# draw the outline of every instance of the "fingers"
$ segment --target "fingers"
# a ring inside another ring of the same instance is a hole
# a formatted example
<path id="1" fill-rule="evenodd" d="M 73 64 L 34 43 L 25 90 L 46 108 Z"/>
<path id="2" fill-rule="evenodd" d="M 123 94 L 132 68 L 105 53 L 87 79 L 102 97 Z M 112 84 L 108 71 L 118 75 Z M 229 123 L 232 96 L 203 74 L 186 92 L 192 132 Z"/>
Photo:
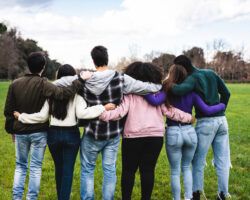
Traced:
<path id="1" fill-rule="evenodd" d="M 109 103 L 104 106 L 106 111 L 113 110 L 116 108 L 116 105 L 112 103 Z"/>
<path id="2" fill-rule="evenodd" d="M 93 72 L 87 71 L 83 71 L 80 73 L 80 77 L 84 80 L 88 80 L 87 79 L 91 78 L 91 77 L 93 74 Z"/>
<path id="3" fill-rule="evenodd" d="M 14 111 L 13 114 L 16 120 L 17 118 L 18 120 L 18 118 L 20 115 L 20 113 L 16 111 Z"/>

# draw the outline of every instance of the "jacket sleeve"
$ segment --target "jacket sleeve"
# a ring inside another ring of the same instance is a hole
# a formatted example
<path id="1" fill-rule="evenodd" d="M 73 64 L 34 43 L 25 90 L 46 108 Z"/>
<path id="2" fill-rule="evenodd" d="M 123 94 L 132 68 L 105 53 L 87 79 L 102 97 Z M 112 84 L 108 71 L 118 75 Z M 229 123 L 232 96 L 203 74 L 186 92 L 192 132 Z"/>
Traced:
<path id="1" fill-rule="evenodd" d="M 43 94 L 46 98 L 50 98 L 51 97 L 57 100 L 67 99 L 70 98 L 76 94 L 76 93 L 82 86 L 81 82 L 78 80 L 73 81 L 72 84 L 72 85 L 65 87 L 58 87 L 55 85 L 45 80 L 44 81 L 43 90 Z"/>
<path id="2" fill-rule="evenodd" d="M 100 120 L 104 121 L 108 122 L 106 121 L 113 120 L 118 120 L 122 118 L 128 113 L 130 104 L 130 100 L 129 96 L 131 95 L 125 95 L 120 105 L 116 107 L 116 109 L 108 111 L 104 111 L 100 117 Z"/>
<path id="3" fill-rule="evenodd" d="M 178 121 L 184 123 L 190 123 L 192 120 L 192 115 L 188 113 L 182 111 L 174 107 L 168 108 L 163 104 L 161 106 L 162 112 L 166 117 L 172 119 L 170 120 Z"/>
<path id="4" fill-rule="evenodd" d="M 5 122 L 5 128 L 6 132 L 11 134 L 12 132 L 13 134 L 13 129 L 14 119 L 15 121 L 13 114 L 13 113 L 15 110 L 15 99 L 13 95 L 13 85 L 12 83 L 9 87 L 6 99 L 4 110 L 4 115 L 6 119 Z"/>
<path id="5" fill-rule="evenodd" d="M 13 94 L 13 87 L 12 83 L 9 87 L 5 103 L 4 113 L 5 117 L 8 117 L 13 116 L 13 113 L 15 109 L 15 102 Z"/>
<path id="6" fill-rule="evenodd" d="M 18 118 L 18 122 L 19 121 L 25 124 L 32 124 L 43 123 L 47 121 L 48 121 L 49 117 L 49 106 L 48 101 L 45 101 L 44 105 L 43 106 L 39 112 L 30 114 L 25 113 L 21 113 Z"/>
<path id="7" fill-rule="evenodd" d="M 53 84 L 60 87 L 64 87 L 72 85 L 72 82 L 78 79 L 78 76 L 76 75 L 74 76 L 65 76 L 61 78 L 54 81 Z"/>
<path id="8" fill-rule="evenodd" d="M 188 76 L 181 84 L 177 84 L 173 86 L 171 90 L 173 93 L 173 94 L 181 96 L 186 94 L 194 90 L 195 88 L 195 80 L 192 76 Z"/>
<path id="9" fill-rule="evenodd" d="M 75 106 L 76 112 L 76 117 L 79 119 L 92 119 L 97 117 L 101 115 L 105 110 L 104 106 L 102 105 L 97 105 L 89 107 L 87 107 L 87 104 L 85 100 L 80 95 L 76 95 L 75 99 L 76 107 Z"/>
<path id="10" fill-rule="evenodd" d="M 195 107 L 196 108 L 201 111 L 204 115 L 209 116 L 223 110 L 225 110 L 225 104 L 221 103 L 214 105 L 210 106 L 205 103 L 198 94 L 194 93 L 192 93 L 194 105 Z"/>
<path id="11" fill-rule="evenodd" d="M 151 92 L 158 92 L 162 87 L 162 85 L 160 84 L 155 84 L 147 82 L 143 82 L 135 79 L 125 74 L 124 75 L 124 86 L 123 90 L 124 94 L 127 94 L 132 93 L 140 95 L 144 95 Z"/>
<path id="12" fill-rule="evenodd" d="M 217 75 L 218 93 L 219 91 L 220 97 L 220 102 L 225 104 L 227 106 L 230 96 L 230 93 L 227 87 L 222 79 Z"/>
<path id="13" fill-rule="evenodd" d="M 156 93 L 150 93 L 144 96 L 144 97 L 148 103 L 154 106 L 157 106 L 163 104 L 166 100 L 166 93 L 164 91 L 160 91 Z"/>

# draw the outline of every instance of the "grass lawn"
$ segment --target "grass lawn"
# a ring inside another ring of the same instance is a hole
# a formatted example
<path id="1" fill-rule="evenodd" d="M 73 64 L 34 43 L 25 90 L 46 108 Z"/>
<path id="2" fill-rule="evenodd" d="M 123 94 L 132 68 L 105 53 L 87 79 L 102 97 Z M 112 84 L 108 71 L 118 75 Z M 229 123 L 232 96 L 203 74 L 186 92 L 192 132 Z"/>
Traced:
<path id="1" fill-rule="evenodd" d="M 250 128 L 250 84 L 228 84 L 231 94 L 230 104 L 228 105 L 227 114 L 230 130 L 230 135 L 231 157 L 233 168 L 231 169 L 230 180 L 230 192 L 233 200 L 246 200 L 250 199 L 250 150 L 249 146 L 250 142 L 250 136 L 249 132 Z M 14 144 L 11 140 L 11 136 L 4 131 L 4 121 L 3 110 L 7 91 L 9 83 L 5 82 L 0 82 L 0 107 L 1 111 L 0 120 L 0 200 L 6 200 L 11 199 L 12 186 L 13 182 L 13 177 L 15 166 L 15 155 Z M 169 166 L 164 147 L 157 162 L 155 184 L 152 196 L 152 200 L 162 200 L 171 199 L 170 184 L 170 173 Z M 53 200 L 57 198 L 54 177 L 54 170 L 53 161 L 47 148 L 43 164 L 43 168 L 39 200 Z M 211 166 L 212 155 L 212 151 L 210 150 L 207 160 L 208 164 L 205 169 L 205 192 L 208 199 L 215 199 L 217 190 L 217 181 L 215 169 Z M 80 160 L 78 156 L 75 168 L 74 178 L 71 197 L 72 200 L 80 200 Z M 101 199 L 102 183 L 101 159 L 99 157 L 95 173 L 95 199 Z M 120 179 L 121 171 L 121 155 L 119 150 L 117 165 L 117 178 L 118 176 L 115 199 L 121 199 Z M 138 174 L 137 173 L 132 199 L 135 200 L 140 200 L 140 183 Z M 27 190 L 27 178 L 26 180 L 26 192 Z"/>

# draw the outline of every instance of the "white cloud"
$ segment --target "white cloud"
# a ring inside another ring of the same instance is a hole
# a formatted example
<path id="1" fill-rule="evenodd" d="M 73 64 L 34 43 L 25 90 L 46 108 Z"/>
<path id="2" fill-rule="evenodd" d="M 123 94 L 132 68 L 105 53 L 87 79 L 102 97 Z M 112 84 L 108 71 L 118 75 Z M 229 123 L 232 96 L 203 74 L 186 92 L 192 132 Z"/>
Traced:
<path id="1" fill-rule="evenodd" d="M 115 60 L 119 57 L 129 54 L 129 46 L 132 44 L 138 44 L 143 54 L 152 50 L 164 49 L 167 45 L 174 46 L 180 38 L 184 37 L 186 32 L 191 30 L 196 27 L 208 24 L 208 26 L 214 22 L 249 18 L 250 14 L 250 0 L 184 0 L 124 0 L 119 9 L 106 11 L 98 17 L 86 19 L 80 16 L 74 16 L 73 11 L 71 16 L 66 16 L 52 12 L 48 7 L 42 9 L 38 6 L 29 7 L 15 6 L 1 8 L 0 18 L 8 21 L 11 26 L 16 26 L 21 31 L 23 36 L 32 38 L 38 41 L 41 46 L 48 50 L 52 57 L 58 59 L 62 62 L 67 62 L 79 66 L 82 60 L 89 66 L 91 62 L 89 52 L 93 46 L 100 44 L 106 45 L 110 49 L 111 60 Z"/>

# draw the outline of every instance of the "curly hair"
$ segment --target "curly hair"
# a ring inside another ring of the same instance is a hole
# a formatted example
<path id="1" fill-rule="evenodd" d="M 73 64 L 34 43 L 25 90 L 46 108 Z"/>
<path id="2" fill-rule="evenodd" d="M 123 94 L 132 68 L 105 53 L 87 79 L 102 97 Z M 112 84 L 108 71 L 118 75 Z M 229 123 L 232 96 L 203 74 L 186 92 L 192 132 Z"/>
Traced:
<path id="1" fill-rule="evenodd" d="M 149 82 L 157 84 L 162 84 L 163 74 L 163 70 L 159 67 L 151 63 L 137 61 L 132 63 L 125 68 L 124 73 L 128 75 L 137 80 L 139 80 L 145 82 Z"/>

